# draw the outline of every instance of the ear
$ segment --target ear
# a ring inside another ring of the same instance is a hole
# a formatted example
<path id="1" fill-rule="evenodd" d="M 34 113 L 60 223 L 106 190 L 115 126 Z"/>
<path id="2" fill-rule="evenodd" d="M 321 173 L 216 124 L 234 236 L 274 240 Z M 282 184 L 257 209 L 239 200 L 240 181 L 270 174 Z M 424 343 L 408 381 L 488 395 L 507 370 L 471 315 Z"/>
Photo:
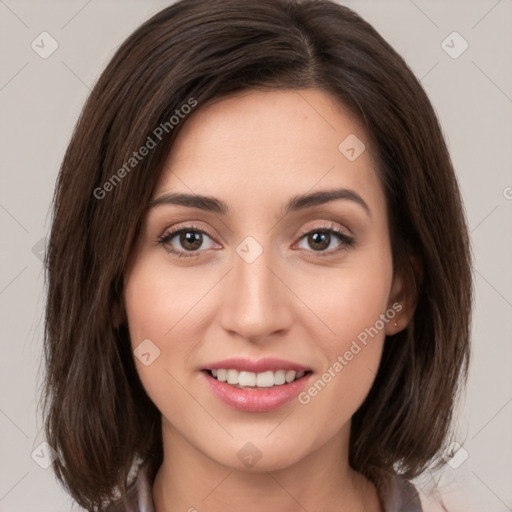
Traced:
<path id="1" fill-rule="evenodd" d="M 386 335 L 394 335 L 406 328 L 413 317 L 417 302 L 419 285 L 422 279 L 422 265 L 417 257 L 410 255 L 404 265 L 399 268 L 394 274 L 393 280 L 388 303 L 388 308 L 396 312 L 395 316 L 391 321 L 386 324 Z"/>

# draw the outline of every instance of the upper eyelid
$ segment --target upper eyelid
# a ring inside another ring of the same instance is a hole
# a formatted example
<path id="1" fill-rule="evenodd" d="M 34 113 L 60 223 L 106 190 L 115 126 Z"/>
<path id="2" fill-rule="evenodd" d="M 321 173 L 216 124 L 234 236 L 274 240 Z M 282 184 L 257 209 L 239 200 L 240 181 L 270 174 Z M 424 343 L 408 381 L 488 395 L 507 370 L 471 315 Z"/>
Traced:
<path id="1" fill-rule="evenodd" d="M 298 236 L 303 236 L 311 232 L 324 230 L 328 230 L 340 232 L 347 236 L 351 236 L 351 231 L 346 228 L 340 227 L 334 222 L 329 221 L 325 221 L 317 225 L 301 230 Z"/>
<path id="2" fill-rule="evenodd" d="M 301 237 L 315 230 L 327 230 L 338 231 L 342 232 L 345 236 L 353 236 L 352 232 L 349 228 L 338 227 L 336 222 L 330 221 L 320 221 L 319 220 L 320 224 L 301 230 L 297 236 Z M 203 233 L 207 235 L 211 238 L 216 238 L 210 234 L 207 229 L 201 227 L 196 225 L 192 221 L 189 224 L 175 228 L 166 228 L 163 233 L 159 238 L 163 238 L 171 234 L 178 234 L 184 230 L 197 231 Z"/>
<path id="3" fill-rule="evenodd" d="M 198 232 L 207 235 L 211 239 L 215 241 L 215 237 L 213 236 L 206 230 L 197 226 L 189 225 L 184 226 L 176 228 L 169 228 L 163 231 L 162 235 L 159 236 L 158 239 L 160 241 L 169 237 L 171 239 L 175 237 L 179 234 L 184 231 L 189 231 Z"/>
<path id="4" fill-rule="evenodd" d="M 337 236 L 341 243 L 346 243 L 348 238 L 351 242 L 356 242 L 356 237 L 352 234 L 347 234 L 343 228 L 339 228 L 333 222 L 325 221 L 323 223 L 303 230 L 298 234 L 298 238 L 296 243 L 312 232 L 319 231 L 327 231 Z M 215 239 L 215 237 L 211 235 L 204 229 L 190 223 L 184 226 L 167 230 L 159 237 L 157 242 L 163 244 L 167 244 L 179 234 L 185 231 L 195 231 L 207 235 L 214 243 L 218 243 Z M 192 251 L 188 251 L 177 249 L 177 252 L 187 253 L 191 254 L 204 252 L 204 250 Z M 326 254 L 332 251 L 324 251 Z"/>

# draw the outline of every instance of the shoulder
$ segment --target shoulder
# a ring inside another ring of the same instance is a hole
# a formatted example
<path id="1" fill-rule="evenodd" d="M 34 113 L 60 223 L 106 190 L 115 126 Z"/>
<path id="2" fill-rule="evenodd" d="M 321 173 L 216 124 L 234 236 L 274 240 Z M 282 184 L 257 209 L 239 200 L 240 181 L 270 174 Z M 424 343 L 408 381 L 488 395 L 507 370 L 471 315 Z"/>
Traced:
<path id="1" fill-rule="evenodd" d="M 394 476 L 389 482 L 386 487 L 380 490 L 382 502 L 384 508 L 384 512 L 422 512 L 421 503 L 417 490 L 412 483 L 398 476 Z"/>
<path id="2" fill-rule="evenodd" d="M 154 512 L 154 505 L 152 495 L 152 484 L 149 478 L 147 464 L 142 464 L 138 469 L 136 476 L 128 486 L 126 495 L 111 503 L 105 510 L 105 512 Z"/>

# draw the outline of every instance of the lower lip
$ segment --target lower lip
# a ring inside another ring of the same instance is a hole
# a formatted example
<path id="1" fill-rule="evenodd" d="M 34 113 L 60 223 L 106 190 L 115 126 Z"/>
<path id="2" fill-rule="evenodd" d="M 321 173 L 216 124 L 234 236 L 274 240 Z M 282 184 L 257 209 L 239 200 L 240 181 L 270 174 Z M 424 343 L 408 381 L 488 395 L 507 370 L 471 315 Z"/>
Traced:
<path id="1" fill-rule="evenodd" d="M 203 371 L 207 384 L 210 389 L 221 401 L 230 406 L 241 411 L 248 412 L 263 412 L 277 409 L 293 399 L 299 394 L 306 384 L 312 374 L 310 373 L 299 379 L 290 383 L 285 384 L 269 388 L 255 389 L 245 389 L 233 387 L 225 382 L 221 382 L 212 376 L 207 372 Z"/>

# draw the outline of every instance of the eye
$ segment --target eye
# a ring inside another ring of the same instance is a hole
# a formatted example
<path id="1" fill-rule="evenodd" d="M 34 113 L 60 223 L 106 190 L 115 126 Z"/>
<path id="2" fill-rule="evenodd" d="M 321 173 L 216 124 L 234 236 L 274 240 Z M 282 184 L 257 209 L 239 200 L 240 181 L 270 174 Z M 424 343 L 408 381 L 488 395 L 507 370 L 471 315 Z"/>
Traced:
<path id="1" fill-rule="evenodd" d="M 319 253 L 318 256 L 329 256 L 352 247 L 355 243 L 355 238 L 346 234 L 332 225 L 327 225 L 325 226 L 320 226 L 301 235 L 300 241 L 303 241 L 311 247 L 313 252 Z M 308 248 L 298 246 L 302 249 L 308 250 Z"/>
<path id="2" fill-rule="evenodd" d="M 158 238 L 157 243 L 163 246 L 168 252 L 180 257 L 191 257 L 198 256 L 201 250 L 205 250 L 210 248 L 219 247 L 205 231 L 195 226 L 191 225 L 185 227 L 169 231 Z M 347 235 L 342 231 L 332 225 L 320 226 L 301 235 L 299 240 L 307 243 L 312 250 L 299 246 L 300 249 L 315 253 L 318 257 L 329 256 L 352 247 L 355 243 L 355 237 Z M 206 248 L 204 245 L 206 239 L 211 242 Z"/>
<path id="3" fill-rule="evenodd" d="M 158 239 L 158 244 L 164 246 L 168 252 L 175 254 L 179 257 L 191 257 L 196 256 L 200 249 L 206 249 L 214 247 L 216 245 L 211 238 L 205 231 L 193 226 L 188 226 L 167 232 Z M 208 247 L 204 247 L 205 237 L 212 242 Z"/>

